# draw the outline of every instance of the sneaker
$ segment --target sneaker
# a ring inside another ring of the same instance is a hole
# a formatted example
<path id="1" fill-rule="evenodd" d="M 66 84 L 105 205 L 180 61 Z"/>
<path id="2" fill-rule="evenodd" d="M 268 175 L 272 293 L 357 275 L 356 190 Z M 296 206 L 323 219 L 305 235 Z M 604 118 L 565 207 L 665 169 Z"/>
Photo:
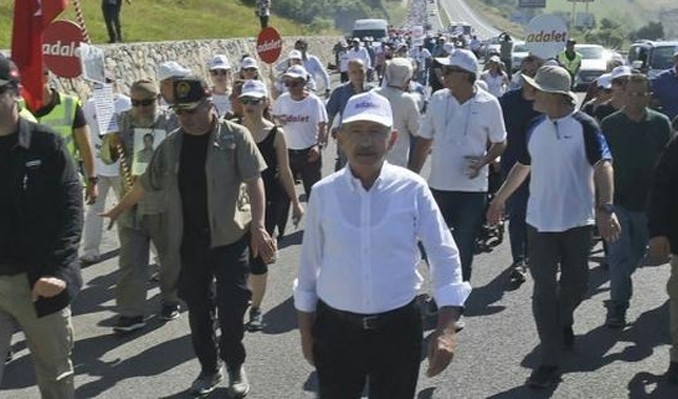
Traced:
<path id="1" fill-rule="evenodd" d="M 229 383 L 228 392 L 230 398 L 243 398 L 249 393 L 250 389 L 250 385 L 246 374 L 243 365 L 234 370 L 228 369 L 229 379 Z"/>
<path id="2" fill-rule="evenodd" d="M 612 328 L 622 328 L 626 326 L 626 308 L 625 306 L 613 303 L 609 303 L 607 313 L 606 319 L 605 323 L 607 327 Z"/>
<path id="3" fill-rule="evenodd" d="M 143 316 L 134 316 L 130 317 L 126 316 L 120 316 L 117 323 L 113 328 L 115 332 L 122 333 L 129 333 L 143 328 L 146 324 Z"/>
<path id="4" fill-rule="evenodd" d="M 559 370 L 558 366 L 540 366 L 535 370 L 534 370 L 528 379 L 527 384 L 532 388 L 543 389 L 548 387 L 553 384 L 557 383 L 560 379 Z"/>
<path id="5" fill-rule="evenodd" d="M 100 256 L 95 254 L 96 255 L 84 255 L 80 257 L 80 261 L 82 266 L 87 266 L 95 264 L 100 262 L 101 259 Z"/>
<path id="6" fill-rule="evenodd" d="M 572 326 L 568 326 L 563 328 L 563 343 L 564 349 L 570 351 L 573 349 L 574 343 L 574 335 L 573 331 Z"/>
<path id="7" fill-rule="evenodd" d="M 180 306 L 177 304 L 166 304 L 162 306 L 161 312 L 161 316 L 163 320 L 168 321 L 176 319 L 180 317 Z"/>
<path id="8" fill-rule="evenodd" d="M 247 330 L 251 332 L 261 331 L 264 325 L 263 320 L 263 315 L 260 309 L 254 307 L 250 309 L 249 316 L 249 320 L 246 325 Z"/>
<path id="9" fill-rule="evenodd" d="M 669 383 L 673 384 L 674 385 L 678 385 L 678 362 L 671 362 L 668 370 L 666 374 L 665 375 Z"/>
<path id="10" fill-rule="evenodd" d="M 206 395 L 212 392 L 223 379 L 223 375 L 220 368 L 217 372 L 209 374 L 203 373 L 201 372 L 197 378 L 192 384 L 190 390 L 191 393 L 199 396 Z"/>
<path id="11" fill-rule="evenodd" d="M 509 281 L 511 285 L 516 286 L 520 286 L 526 281 L 527 277 L 527 266 L 524 260 L 520 260 L 511 265 L 511 271 L 509 274 Z"/>

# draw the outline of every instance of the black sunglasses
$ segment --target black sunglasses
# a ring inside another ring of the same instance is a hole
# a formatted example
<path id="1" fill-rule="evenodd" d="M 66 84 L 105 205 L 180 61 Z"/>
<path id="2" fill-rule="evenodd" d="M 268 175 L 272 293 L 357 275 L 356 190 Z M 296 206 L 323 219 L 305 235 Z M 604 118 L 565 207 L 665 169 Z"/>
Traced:
<path id="1" fill-rule="evenodd" d="M 286 87 L 294 87 L 299 86 L 305 84 L 305 81 L 303 80 L 287 80 L 289 81 L 285 81 L 284 83 Z"/>
<path id="2" fill-rule="evenodd" d="M 148 99 L 139 100 L 133 99 L 131 100 L 132 106 L 135 107 L 144 106 L 144 107 L 152 105 L 156 101 L 155 98 L 150 98 Z"/>
<path id="3" fill-rule="evenodd" d="M 464 70 L 459 68 L 445 67 L 442 69 L 443 74 L 462 73 L 468 73 L 468 72 Z"/>
<path id="4" fill-rule="evenodd" d="M 210 74 L 213 75 L 227 75 L 229 71 L 227 70 L 222 69 L 219 69 L 215 70 L 210 70 Z"/>
<path id="5" fill-rule="evenodd" d="M 257 105 L 264 101 L 264 99 L 263 98 L 243 97 L 244 98 L 240 98 L 240 100 L 241 104 L 246 105 Z"/>
<path id="6" fill-rule="evenodd" d="M 178 116 L 185 115 L 192 115 L 196 114 L 199 110 L 200 107 L 199 106 L 192 109 L 187 109 L 175 108 L 175 112 Z"/>
<path id="7" fill-rule="evenodd" d="M 254 72 L 258 72 L 258 69 L 253 67 L 251 68 L 245 68 L 242 70 L 246 72 L 250 72 L 252 73 Z"/>

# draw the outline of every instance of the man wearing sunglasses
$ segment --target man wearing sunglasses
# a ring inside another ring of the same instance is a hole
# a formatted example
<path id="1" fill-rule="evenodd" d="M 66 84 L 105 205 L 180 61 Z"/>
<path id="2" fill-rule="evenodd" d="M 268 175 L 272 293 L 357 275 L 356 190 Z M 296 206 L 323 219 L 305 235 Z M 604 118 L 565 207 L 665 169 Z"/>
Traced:
<path id="1" fill-rule="evenodd" d="M 174 109 L 179 118 L 180 128 L 175 131 L 158 147 L 150 165 L 122 202 L 104 215 L 114 220 L 123 211 L 149 195 L 161 195 L 167 206 L 167 221 L 164 228 L 180 238 L 181 258 L 180 295 L 188 307 L 193 346 L 201 366 L 201 372 L 192 385 L 191 392 L 196 395 L 205 395 L 213 391 L 223 378 L 221 363 L 225 362 L 229 377 L 229 394 L 231 398 L 245 397 L 250 388 L 243 366 L 245 360 L 244 333 L 244 316 L 250 297 L 250 291 L 247 286 L 250 249 L 254 258 L 260 255 L 265 262 L 270 262 L 275 254 L 276 246 L 264 227 L 265 198 L 261 173 L 267 166 L 249 132 L 242 126 L 218 118 L 214 111 L 206 83 L 199 78 L 189 77 L 176 80 L 174 84 Z M 216 311 L 221 332 L 220 343 L 216 343 Z"/>
<path id="2" fill-rule="evenodd" d="M 632 69 L 628 66 L 617 66 L 611 72 L 611 84 L 612 96 L 609 101 L 598 106 L 594 112 L 594 116 L 600 124 L 606 117 L 607 117 L 620 110 L 624 107 L 626 98 L 625 92 L 626 84 L 629 78 L 632 74 Z"/>
<path id="3" fill-rule="evenodd" d="M 314 94 L 306 90 L 305 86 L 308 74 L 301 65 L 293 65 L 283 75 L 283 81 L 288 91 L 276 99 L 273 105 L 272 113 L 277 122 L 283 127 L 288 142 L 290 165 L 293 176 L 301 176 L 306 196 L 310 197 L 312 185 L 320 180 L 322 161 L 321 152 L 327 143 L 327 113 L 324 102 Z"/>
<path id="4" fill-rule="evenodd" d="M 18 70 L 10 60 L 0 54 L 0 207 L 3 213 L 0 225 L 0 354 L 0 386 L 4 369 L 4 359 L 17 323 L 25 334 L 34 364 L 41 397 L 75 399 L 73 366 L 71 360 L 73 344 L 73 331 L 70 305 L 80 290 L 82 282 L 78 260 L 78 244 L 81 232 L 83 209 L 81 187 L 75 164 L 63 139 L 51 128 L 32 122 L 21 116 L 19 110 L 20 82 Z"/>
<path id="5" fill-rule="evenodd" d="M 608 244 L 608 257 L 610 280 L 610 299 L 605 324 L 612 328 L 623 328 L 626 324 L 626 314 L 632 294 L 632 284 L 631 275 L 643 260 L 646 254 L 649 239 L 648 232 L 648 221 L 646 213 L 653 176 L 654 168 L 661 154 L 672 135 L 670 120 L 663 114 L 648 108 L 651 96 L 648 79 L 643 75 L 635 74 L 630 76 L 625 89 L 625 105 L 623 109 L 604 119 L 601 126 L 614 160 L 614 208 L 621 227 L 621 234 L 619 240 Z"/>
<path id="6" fill-rule="evenodd" d="M 443 67 L 445 89 L 437 91 L 431 98 L 428 111 L 421 124 L 414 152 L 410 162 L 410 169 L 419 172 L 434 142 L 431 158 L 431 172 L 429 178 L 429 185 L 459 248 L 464 281 L 470 281 L 476 235 L 482 224 L 487 201 L 488 181 L 488 165 L 501 155 L 506 146 L 506 132 L 501 108 L 497 99 L 488 92 L 477 89 L 475 85 L 478 71 L 478 62 L 471 50 L 457 49 L 449 57 L 436 59 Z"/>
<path id="7" fill-rule="evenodd" d="M 116 287 L 116 302 L 119 315 L 114 331 L 121 334 L 130 333 L 145 327 L 147 281 L 150 245 L 152 241 L 158 253 L 161 297 L 161 318 L 167 321 L 179 318 L 179 300 L 177 290 L 179 267 L 178 239 L 173 240 L 166 228 L 166 212 L 163 195 L 153 192 L 148 194 L 134 207 L 123 213 L 117 219 L 120 244 L 119 265 L 120 270 Z M 121 159 L 122 193 L 130 190 L 130 185 L 143 174 L 148 164 L 145 159 L 137 157 L 138 151 L 147 154 L 153 150 L 147 146 L 158 146 L 168 133 L 176 129 L 179 123 L 171 111 L 158 106 L 158 92 L 156 84 L 149 80 L 138 80 L 132 84 L 130 91 L 132 109 L 121 114 L 118 119 L 119 132 L 105 137 L 112 156 L 110 161 Z M 135 141 L 138 145 L 135 152 Z"/>

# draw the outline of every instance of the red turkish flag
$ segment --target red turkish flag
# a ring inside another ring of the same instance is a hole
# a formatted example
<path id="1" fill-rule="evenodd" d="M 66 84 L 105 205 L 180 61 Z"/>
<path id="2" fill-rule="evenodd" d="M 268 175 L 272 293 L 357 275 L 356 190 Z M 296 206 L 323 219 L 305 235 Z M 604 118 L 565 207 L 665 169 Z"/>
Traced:
<path id="1" fill-rule="evenodd" d="M 43 33 L 45 29 L 67 6 L 69 0 L 15 0 L 12 40 L 12 59 L 19 69 L 23 88 L 22 94 L 30 110 L 38 110 L 43 104 L 43 52 L 42 48 L 43 42 Z"/>

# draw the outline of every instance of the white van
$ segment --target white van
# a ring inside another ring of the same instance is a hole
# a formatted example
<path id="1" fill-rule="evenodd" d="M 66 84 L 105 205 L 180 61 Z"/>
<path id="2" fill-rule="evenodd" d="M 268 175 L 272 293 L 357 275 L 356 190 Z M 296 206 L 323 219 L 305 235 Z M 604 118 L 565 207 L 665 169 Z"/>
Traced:
<path id="1" fill-rule="evenodd" d="M 354 22 L 354 28 L 352 33 L 352 37 L 356 37 L 362 39 L 368 36 L 372 37 L 376 41 L 381 41 L 382 38 L 388 37 L 388 22 L 383 19 L 359 19 Z"/>

